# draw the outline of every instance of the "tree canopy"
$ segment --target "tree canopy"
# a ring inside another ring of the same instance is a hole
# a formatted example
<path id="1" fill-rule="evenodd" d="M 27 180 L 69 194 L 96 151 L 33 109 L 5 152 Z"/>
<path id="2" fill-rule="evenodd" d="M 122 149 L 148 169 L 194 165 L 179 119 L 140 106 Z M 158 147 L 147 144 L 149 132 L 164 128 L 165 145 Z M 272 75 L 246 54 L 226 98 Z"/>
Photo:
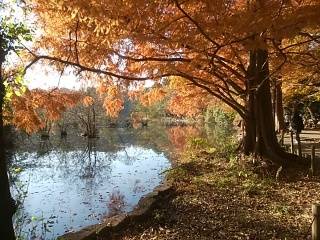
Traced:
<path id="1" fill-rule="evenodd" d="M 123 105 L 123 94 L 129 90 L 135 92 L 143 87 L 144 81 L 152 79 L 156 82 L 154 90 L 146 92 L 139 98 L 147 104 L 163 97 L 167 92 L 158 88 L 169 82 L 174 89 L 169 90 L 171 98 L 169 109 L 177 113 L 194 114 L 187 109 L 196 107 L 201 108 L 214 98 L 219 99 L 237 112 L 244 120 L 245 135 L 243 142 L 244 153 L 256 153 L 264 155 L 283 165 L 291 157 L 280 148 L 275 133 L 271 87 L 283 83 L 290 93 L 292 83 L 306 80 L 299 77 L 303 71 L 317 72 L 319 60 L 319 16 L 320 4 L 317 0 L 285 1 L 272 0 L 268 1 L 257 0 L 181 1 L 177 0 L 153 1 L 113 1 L 109 0 L 101 1 L 27 0 L 26 4 L 32 11 L 36 22 L 40 28 L 40 36 L 32 49 L 27 49 L 30 62 L 26 69 L 39 61 L 49 63 L 62 71 L 66 65 L 73 65 L 75 73 L 86 79 L 96 79 L 100 84 L 99 91 L 101 95 L 107 93 L 104 105 L 109 115 L 116 116 Z M 313 81 L 309 75 L 306 81 Z"/>
<path id="2" fill-rule="evenodd" d="M 319 22 L 318 14 L 320 6 L 318 1 L 229 1 L 225 0 L 213 1 L 181 1 L 175 0 L 159 1 L 50 1 L 35 0 L 30 1 L 37 16 L 42 25 L 43 34 L 38 43 L 39 49 L 46 49 L 49 56 L 43 58 L 50 61 L 57 60 L 55 64 L 71 63 L 81 71 L 88 70 L 98 73 L 103 73 L 112 79 L 138 80 L 153 79 L 158 80 L 166 76 L 179 76 L 191 84 L 204 89 L 212 95 L 222 100 L 244 116 L 246 110 L 242 100 L 246 98 L 246 87 L 247 69 L 249 62 L 248 51 L 258 48 L 268 49 L 271 68 L 270 77 L 279 74 L 279 69 L 285 69 L 287 75 L 293 70 L 281 67 L 285 65 L 294 65 L 299 60 L 307 58 L 311 60 L 310 52 L 317 48 L 319 36 L 316 35 Z"/>
<path id="3" fill-rule="evenodd" d="M 30 40 L 31 32 L 22 24 L 5 17 L 0 22 L 0 144 L 4 143 L 3 120 L 4 93 L 9 92 L 14 112 L 13 122 L 31 132 L 43 125 L 42 117 L 44 113 L 52 120 L 57 119 L 63 110 L 78 101 L 79 97 L 68 92 L 25 91 L 20 95 L 15 92 L 15 86 L 21 85 L 20 76 L 36 63 L 50 64 L 62 72 L 67 65 L 74 66 L 74 73 L 84 79 L 94 79 L 99 83 L 98 92 L 105 100 L 103 104 L 108 115 L 115 117 L 123 107 L 125 95 L 139 99 L 145 106 L 170 95 L 168 110 L 180 115 L 193 115 L 216 99 L 222 101 L 234 110 L 242 117 L 245 132 L 242 144 L 243 151 L 247 154 L 254 154 L 265 157 L 280 165 L 287 165 L 297 161 L 298 157 L 285 152 L 279 145 L 275 132 L 274 115 L 275 108 L 272 101 L 271 89 L 281 85 L 288 96 L 296 94 L 294 88 L 297 86 L 308 93 L 318 85 L 317 80 L 319 73 L 319 45 L 320 41 L 319 24 L 320 1 L 316 0 L 151 0 L 23 0 L 23 6 L 28 8 L 37 27 L 36 38 L 32 47 L 28 48 L 22 41 Z M 23 71 L 19 68 L 9 69 L 5 62 L 9 52 L 16 52 L 25 49 L 22 59 L 28 61 Z M 144 86 L 146 80 L 153 80 L 156 84 L 146 92 Z M 13 209 L 2 214 L 9 225 Z M 93 98 L 85 97 L 81 101 L 88 106 L 93 105 Z M 11 199 L 7 184 L 2 188 L 8 197 L 7 202 Z M 0 150 L 0 160 L 5 158 L 4 149 Z M 6 177 L 5 166 L 0 167 L 2 175 Z M 180 139 L 179 134 L 172 132 L 176 137 Z M 3 203 L 0 210 L 6 210 Z M 1 9 L 6 4 L 0 3 Z"/>

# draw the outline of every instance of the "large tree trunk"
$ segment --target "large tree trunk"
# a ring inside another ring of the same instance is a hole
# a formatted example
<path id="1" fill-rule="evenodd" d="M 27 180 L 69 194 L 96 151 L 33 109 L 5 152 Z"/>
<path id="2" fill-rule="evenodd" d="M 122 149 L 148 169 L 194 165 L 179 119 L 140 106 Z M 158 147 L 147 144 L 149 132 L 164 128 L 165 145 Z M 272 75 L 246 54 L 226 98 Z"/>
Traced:
<path id="1" fill-rule="evenodd" d="M 11 196 L 8 177 L 7 171 L 6 148 L 6 143 L 4 130 L 3 117 L 3 106 L 5 93 L 5 89 L 3 81 L 2 72 L 2 65 L 0 62 L 0 238 L 4 240 L 15 240 L 15 235 L 12 221 L 12 217 L 15 211 L 15 202 Z"/>
<path id="2" fill-rule="evenodd" d="M 267 50 L 258 49 L 250 51 L 250 63 L 248 68 L 247 85 L 248 90 L 247 95 L 246 107 L 248 113 L 244 119 L 245 133 L 243 145 L 243 149 L 246 154 L 254 154 L 268 159 L 277 164 L 286 166 L 297 163 L 299 158 L 295 155 L 287 153 L 281 148 L 278 142 L 275 130 L 270 84 L 268 62 L 268 55 Z"/>
<path id="3" fill-rule="evenodd" d="M 5 152 L 3 148 L 2 147 L 2 141 L 0 141 L 1 146 L 0 153 L 0 195 L 1 193 L 0 202 L 0 233 L 1 239 L 8 240 L 13 240 L 15 239 L 15 235 L 13 227 L 12 218 L 13 215 L 15 211 L 15 203 L 11 196 L 10 191 L 8 178 L 6 164 L 7 164 L 5 158 Z"/>

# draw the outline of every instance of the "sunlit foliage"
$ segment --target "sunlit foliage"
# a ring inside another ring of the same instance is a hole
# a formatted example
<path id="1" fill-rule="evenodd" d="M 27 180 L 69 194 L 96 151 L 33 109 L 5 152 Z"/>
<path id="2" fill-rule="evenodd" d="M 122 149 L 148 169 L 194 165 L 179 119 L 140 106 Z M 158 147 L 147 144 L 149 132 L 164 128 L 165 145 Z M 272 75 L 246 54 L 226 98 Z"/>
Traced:
<path id="1" fill-rule="evenodd" d="M 182 80 L 174 80 L 183 83 L 174 85 L 178 88 L 171 101 L 170 109 L 178 114 L 195 114 L 193 109 L 201 109 L 207 99 L 202 96 L 192 101 L 184 100 L 186 95 L 193 96 L 205 93 L 220 99 L 241 114 L 245 114 L 246 110 L 243 106 L 246 99 L 246 82 L 248 59 L 248 51 L 259 48 L 269 50 L 272 76 L 285 65 L 291 65 L 297 60 L 295 56 L 306 51 L 306 45 L 313 43 L 317 49 L 316 41 L 319 37 L 314 30 L 318 28 L 320 6 L 318 1 L 239 1 L 180 1 L 176 0 L 154 1 L 81 1 L 29 0 L 32 7 L 43 29 L 43 34 L 37 45 L 38 49 L 45 49 L 50 57 L 41 59 L 56 63 L 57 67 L 69 63 L 75 66 L 78 70 L 106 74 L 110 81 L 123 84 L 137 90 L 135 80 L 153 79 L 158 81 L 168 76 L 179 76 Z M 116 109 L 122 106 L 120 98 L 108 100 L 105 104 L 108 114 L 116 116 Z M 161 98 L 163 94 L 155 91 L 140 98 L 147 106 L 157 98 Z M 108 92 L 111 86 L 108 84 L 99 90 Z M 292 70 L 287 70 L 285 74 L 291 75 Z M 122 83 L 118 78 L 125 79 Z"/>
<path id="2" fill-rule="evenodd" d="M 62 113 L 68 108 L 72 107 L 78 102 L 80 98 L 79 94 L 68 90 L 58 90 L 56 89 L 47 91 L 39 89 L 33 90 L 27 90 L 21 96 L 15 95 L 12 98 L 12 106 L 13 116 L 10 123 L 14 124 L 17 128 L 22 129 L 29 133 L 35 132 L 44 128 L 47 120 L 56 121 L 60 119 Z"/>

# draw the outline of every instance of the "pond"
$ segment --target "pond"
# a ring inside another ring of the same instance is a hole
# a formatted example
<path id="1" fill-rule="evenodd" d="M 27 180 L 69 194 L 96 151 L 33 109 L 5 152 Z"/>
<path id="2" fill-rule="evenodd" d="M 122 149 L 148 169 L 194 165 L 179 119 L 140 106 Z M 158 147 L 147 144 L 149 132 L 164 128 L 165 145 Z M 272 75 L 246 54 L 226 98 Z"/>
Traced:
<path id="1" fill-rule="evenodd" d="M 203 128 L 192 126 L 166 128 L 158 125 L 137 129 L 123 129 L 99 128 L 99 139 L 88 139 L 80 136 L 80 132 L 70 130 L 67 137 L 61 139 L 58 134 L 51 136 L 49 140 L 41 140 L 38 135 L 29 137 L 23 134 L 15 134 L 15 147 L 11 154 L 11 161 L 9 165 L 9 176 L 11 184 L 11 190 L 14 197 L 19 203 L 19 207 L 14 217 L 14 222 L 16 234 L 21 239 L 53 239 L 68 232 L 78 230 L 86 226 L 101 222 L 106 218 L 122 212 L 127 212 L 133 209 L 141 197 L 150 192 L 164 180 L 164 172 L 171 167 L 170 157 L 172 153 L 182 151 L 189 139 L 198 136 L 205 136 Z M 217 133 L 213 134 L 209 131 L 207 135 L 216 136 L 217 140 L 212 143 L 217 146 L 221 139 Z"/>
<path id="2" fill-rule="evenodd" d="M 112 129 L 102 129 L 99 139 L 87 139 L 74 134 L 64 139 L 54 136 L 48 140 L 42 141 L 37 137 L 18 139 L 19 144 L 13 153 L 10 168 L 11 187 L 14 198 L 20 202 L 20 207 L 14 218 L 17 235 L 24 239 L 54 239 L 58 236 L 71 231 L 78 230 L 86 226 L 101 222 L 105 218 L 123 212 L 131 211 L 142 196 L 150 192 L 163 181 L 164 173 L 171 165 L 167 151 L 163 150 L 165 145 L 170 146 L 168 139 L 159 132 L 151 137 L 146 130 Z M 153 144 L 153 140 L 157 140 L 159 144 Z"/>

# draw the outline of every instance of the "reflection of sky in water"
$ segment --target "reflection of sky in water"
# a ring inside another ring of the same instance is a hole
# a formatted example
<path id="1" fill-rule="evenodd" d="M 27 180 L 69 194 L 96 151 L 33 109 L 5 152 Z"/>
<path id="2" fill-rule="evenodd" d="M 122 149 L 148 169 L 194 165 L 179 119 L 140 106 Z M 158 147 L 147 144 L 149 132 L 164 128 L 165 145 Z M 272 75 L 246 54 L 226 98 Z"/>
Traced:
<path id="1" fill-rule="evenodd" d="M 28 182 L 28 192 L 24 202 L 21 216 L 26 216 L 26 220 L 34 217 L 43 218 L 42 224 L 38 221 L 32 221 L 23 227 L 24 234 L 29 240 L 32 227 L 36 226 L 36 236 L 43 235 L 44 222 L 50 231 L 45 234 L 47 239 L 51 239 L 67 231 L 76 230 L 82 227 L 97 223 L 102 220 L 105 216 L 113 214 L 115 210 L 124 211 L 130 211 L 137 203 L 142 196 L 149 192 L 160 183 L 163 178 L 161 173 L 170 166 L 169 160 L 162 154 L 157 153 L 151 149 L 131 146 L 114 153 L 85 151 L 72 151 L 66 152 L 52 151 L 42 156 L 38 156 L 34 153 L 20 153 L 15 155 L 15 161 L 25 166 L 19 177 L 20 182 Z"/>

